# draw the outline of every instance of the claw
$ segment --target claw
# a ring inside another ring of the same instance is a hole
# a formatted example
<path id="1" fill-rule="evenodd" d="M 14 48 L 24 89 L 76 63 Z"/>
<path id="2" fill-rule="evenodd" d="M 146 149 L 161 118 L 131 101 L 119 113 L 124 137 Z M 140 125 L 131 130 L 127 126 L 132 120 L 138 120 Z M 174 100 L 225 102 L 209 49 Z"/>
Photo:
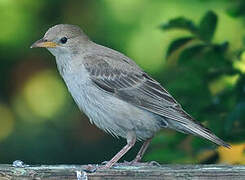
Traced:
<path id="1" fill-rule="evenodd" d="M 98 165 L 93 166 L 95 165 L 88 165 L 87 167 L 82 170 L 85 171 L 87 173 L 93 173 L 97 171 L 98 167 Z"/>
<path id="2" fill-rule="evenodd" d="M 156 166 L 160 167 L 161 166 L 158 162 L 154 161 L 148 162 L 142 162 L 134 161 L 134 160 L 130 162 L 127 162 L 127 165 L 138 166 Z"/>
<path id="3" fill-rule="evenodd" d="M 151 161 L 150 163 L 149 161 L 149 165 L 160 167 L 161 165 L 157 162 L 155 161 Z"/>
<path id="4" fill-rule="evenodd" d="M 100 164 L 102 165 L 106 165 L 109 161 L 104 161 Z"/>

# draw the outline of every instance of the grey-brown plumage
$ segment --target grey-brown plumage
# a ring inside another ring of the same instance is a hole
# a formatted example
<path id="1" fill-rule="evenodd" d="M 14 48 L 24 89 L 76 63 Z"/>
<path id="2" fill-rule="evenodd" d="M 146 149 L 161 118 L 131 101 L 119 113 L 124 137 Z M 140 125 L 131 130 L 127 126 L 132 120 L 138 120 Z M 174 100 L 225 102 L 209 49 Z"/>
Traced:
<path id="1" fill-rule="evenodd" d="M 115 136 L 120 136 L 126 138 L 128 143 L 105 167 L 110 167 L 122 157 L 134 144 L 136 140 L 146 140 L 137 156 L 135 161 L 139 161 L 144 153 L 151 139 L 157 131 L 163 128 L 170 128 L 185 133 L 196 135 L 202 137 L 222 146 L 231 147 L 215 135 L 209 130 L 189 116 L 170 94 L 156 81 L 140 68 L 128 57 L 114 50 L 96 44 L 89 39 L 78 26 L 61 24 L 53 27 L 49 29 L 42 39 L 33 44 L 32 47 L 46 47 L 56 58 L 57 66 L 70 92 L 80 109 L 89 117 L 90 121 L 103 130 Z"/>

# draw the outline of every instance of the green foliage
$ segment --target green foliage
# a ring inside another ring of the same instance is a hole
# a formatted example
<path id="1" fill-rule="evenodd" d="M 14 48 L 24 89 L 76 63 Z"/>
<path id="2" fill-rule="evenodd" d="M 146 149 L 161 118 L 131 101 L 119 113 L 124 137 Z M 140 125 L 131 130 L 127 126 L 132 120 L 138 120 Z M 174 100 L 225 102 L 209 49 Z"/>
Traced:
<path id="1" fill-rule="evenodd" d="M 228 14 L 233 17 L 244 17 L 245 15 L 245 1 L 243 0 L 234 0 L 234 2 L 231 7 L 227 10 Z"/>
<path id="2" fill-rule="evenodd" d="M 221 43 L 214 43 L 214 36 L 217 29 L 218 17 L 213 11 L 208 11 L 201 19 L 199 25 L 195 25 L 193 21 L 182 17 L 173 19 L 161 26 L 163 31 L 175 29 L 183 30 L 188 30 L 191 35 L 187 37 L 185 36 L 173 39 L 168 48 L 166 56 L 168 59 L 169 65 L 166 69 L 165 75 L 168 82 L 168 88 L 174 91 L 175 96 L 181 103 L 185 109 L 197 119 L 202 121 L 213 131 L 220 137 L 225 140 L 231 142 L 242 142 L 245 138 L 245 125 L 244 121 L 245 115 L 245 102 L 244 93 L 245 75 L 238 69 L 234 68 L 234 63 L 242 58 L 233 55 L 243 51 L 243 49 L 239 49 L 233 52 L 229 48 L 229 42 L 225 41 Z M 178 149 L 179 143 L 187 141 L 184 145 L 194 147 L 185 151 L 185 157 L 182 162 L 196 162 L 192 157 L 197 155 L 200 151 L 210 146 L 210 143 L 204 143 L 204 141 L 198 138 L 194 138 L 188 141 L 183 137 L 181 141 L 176 136 L 176 140 L 172 139 L 171 142 L 164 142 L 168 144 L 165 148 L 166 153 L 174 149 Z M 178 162 L 179 156 L 168 159 L 163 159 L 163 162 Z M 152 151 L 149 156 L 160 153 Z M 178 62 L 172 65 L 171 61 Z"/>
<path id="3" fill-rule="evenodd" d="M 176 18 L 171 20 L 166 24 L 164 24 L 160 27 L 164 30 L 180 29 L 186 30 L 191 32 L 194 33 L 197 31 L 197 28 L 192 21 L 187 19 L 183 17 L 178 17 L 180 18 Z"/>
<path id="4" fill-rule="evenodd" d="M 214 33 L 216 29 L 217 21 L 218 21 L 217 17 L 215 13 L 211 11 L 210 11 L 205 14 L 205 15 L 201 20 L 199 27 L 199 29 L 198 33 L 200 37 L 203 41 L 210 42 L 212 39 L 214 35 Z"/>
<path id="5" fill-rule="evenodd" d="M 182 37 L 184 38 L 180 38 L 175 40 L 170 44 L 166 54 L 168 58 L 175 50 L 176 50 L 187 44 L 189 42 L 195 38 L 193 37 Z"/>
<path id="6" fill-rule="evenodd" d="M 190 47 L 185 48 L 181 54 L 179 58 L 179 59 L 183 60 L 179 62 L 182 63 L 186 60 L 191 59 L 191 58 L 199 56 L 204 50 L 207 46 L 204 44 L 196 44 L 198 45 L 194 45 Z"/>
<path id="7" fill-rule="evenodd" d="M 244 122 L 245 116 L 245 99 L 244 95 L 245 81 L 245 75 L 243 74 L 241 74 L 239 79 L 237 83 L 236 84 L 234 91 L 230 93 L 230 95 L 235 97 L 236 103 L 229 114 L 228 114 L 226 118 L 225 125 L 226 134 L 231 140 L 235 142 L 244 141 L 245 137 L 245 120 Z"/>
<path id="8" fill-rule="evenodd" d="M 198 54 L 202 51 L 208 48 L 219 50 L 220 50 L 224 53 L 226 51 L 228 43 L 223 43 L 219 45 L 217 44 L 212 44 L 211 42 L 214 36 L 218 20 L 217 16 L 214 12 L 210 11 L 208 11 L 201 20 L 199 26 L 195 25 L 193 21 L 190 20 L 183 17 L 176 18 L 171 20 L 165 24 L 161 26 L 163 30 L 179 29 L 183 29 L 187 30 L 191 33 L 192 37 L 184 37 L 174 40 L 170 45 L 167 52 L 167 58 L 173 53 L 182 47 L 186 45 L 190 41 L 194 42 L 192 47 L 186 48 L 184 52 L 184 59 L 188 58 L 188 54 Z M 197 41 L 199 42 L 197 44 L 196 41 Z"/>

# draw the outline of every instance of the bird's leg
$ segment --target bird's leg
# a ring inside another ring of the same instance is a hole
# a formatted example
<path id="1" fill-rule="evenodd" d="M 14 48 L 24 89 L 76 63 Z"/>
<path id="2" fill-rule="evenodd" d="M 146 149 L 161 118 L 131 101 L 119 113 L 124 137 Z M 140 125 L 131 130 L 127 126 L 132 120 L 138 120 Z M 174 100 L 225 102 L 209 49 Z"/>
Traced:
<path id="1" fill-rule="evenodd" d="M 152 139 L 152 137 L 148 139 L 143 143 L 143 144 L 141 148 L 137 154 L 134 160 L 132 162 L 131 160 L 132 164 L 135 163 L 140 162 L 142 158 L 150 143 Z"/>
<path id="2" fill-rule="evenodd" d="M 106 169 L 111 167 L 125 154 L 133 147 L 136 141 L 136 137 L 135 134 L 129 133 L 128 132 L 127 141 L 127 145 L 126 145 L 112 158 L 109 162 L 108 161 L 106 165 L 101 168 L 102 169 Z"/>

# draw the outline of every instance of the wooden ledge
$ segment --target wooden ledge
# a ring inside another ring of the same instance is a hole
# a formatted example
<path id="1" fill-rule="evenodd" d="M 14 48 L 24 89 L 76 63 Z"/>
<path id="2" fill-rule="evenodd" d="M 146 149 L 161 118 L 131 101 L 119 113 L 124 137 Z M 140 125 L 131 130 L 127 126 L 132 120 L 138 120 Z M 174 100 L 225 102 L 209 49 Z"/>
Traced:
<path id="1" fill-rule="evenodd" d="M 33 166 L 35 165 L 20 167 L 14 167 L 8 164 L 0 164 L 0 180 L 6 180 L 10 179 L 21 180 L 31 179 L 40 180 L 55 180 L 53 179 L 65 180 L 70 179 L 79 180 L 92 179 L 90 180 L 107 179 L 159 179 L 170 180 L 175 179 L 202 180 L 211 179 L 234 180 L 238 179 L 241 180 L 245 180 L 245 166 L 217 165 L 172 165 L 150 166 L 129 166 L 119 165 L 107 170 L 98 170 L 94 173 L 87 173 L 82 171 L 87 165 L 47 165 Z"/>

